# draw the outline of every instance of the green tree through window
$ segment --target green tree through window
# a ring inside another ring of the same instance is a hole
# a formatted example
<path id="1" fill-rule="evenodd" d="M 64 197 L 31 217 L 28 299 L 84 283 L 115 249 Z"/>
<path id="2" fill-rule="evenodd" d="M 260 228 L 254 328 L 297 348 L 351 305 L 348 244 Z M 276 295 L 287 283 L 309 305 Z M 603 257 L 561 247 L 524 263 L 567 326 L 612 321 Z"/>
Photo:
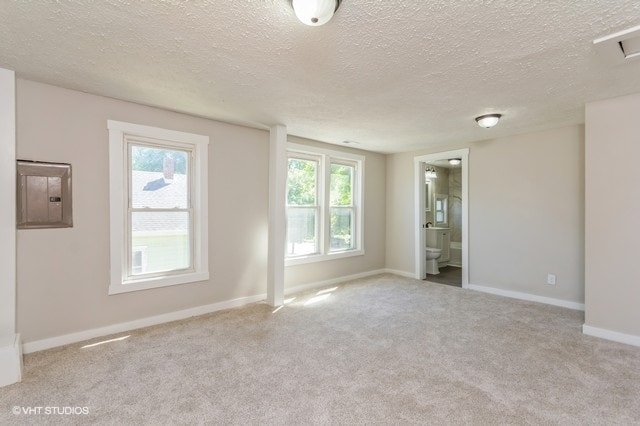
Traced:
<path id="1" fill-rule="evenodd" d="M 331 240 L 330 242 L 332 250 L 341 250 L 353 248 L 354 239 L 353 236 L 353 217 L 354 213 L 353 198 L 353 193 L 352 189 L 355 167 L 351 165 L 332 163 L 330 169 L 330 234 Z"/>
<path id="2" fill-rule="evenodd" d="M 318 162 L 310 160 L 291 158 L 288 161 L 288 173 L 287 200 L 289 205 L 295 205 L 299 206 L 312 205 L 316 204 L 316 182 Z"/>
<path id="3" fill-rule="evenodd" d="M 304 263 L 332 258 L 362 255 L 362 207 L 362 182 L 364 157 L 354 154 L 320 150 L 316 151 L 311 147 L 298 149 L 289 149 L 287 156 L 286 255 L 291 264 Z"/>
<path id="4" fill-rule="evenodd" d="M 287 254 L 295 256 L 315 254 L 319 252 L 318 228 L 319 222 L 319 213 L 317 195 L 317 185 L 319 161 L 314 159 L 298 158 L 288 158 L 287 194 Z"/>

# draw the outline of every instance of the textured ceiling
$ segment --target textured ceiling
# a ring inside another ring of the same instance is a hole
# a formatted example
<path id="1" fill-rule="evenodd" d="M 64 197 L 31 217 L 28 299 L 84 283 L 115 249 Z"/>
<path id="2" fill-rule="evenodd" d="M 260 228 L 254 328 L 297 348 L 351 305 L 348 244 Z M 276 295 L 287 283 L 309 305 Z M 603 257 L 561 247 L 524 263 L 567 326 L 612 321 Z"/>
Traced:
<path id="1" fill-rule="evenodd" d="M 640 1 L 601 1 L 533 0 L 529 1 L 345 0 L 331 22 L 321 27 L 308 27 L 298 22 L 287 0 L 200 1 L 78 0 L 72 1 L 0 0 L 0 67 L 15 69 L 19 77 L 191 114 L 261 128 L 283 123 L 291 134 L 332 143 L 355 140 L 360 148 L 383 152 L 395 152 L 460 143 L 583 122 L 584 103 L 640 91 L 640 60 L 623 65 L 610 65 L 593 49 L 593 39 L 640 24 Z M 478 128 L 473 117 L 490 111 L 505 114 L 499 125 L 491 130 Z"/>

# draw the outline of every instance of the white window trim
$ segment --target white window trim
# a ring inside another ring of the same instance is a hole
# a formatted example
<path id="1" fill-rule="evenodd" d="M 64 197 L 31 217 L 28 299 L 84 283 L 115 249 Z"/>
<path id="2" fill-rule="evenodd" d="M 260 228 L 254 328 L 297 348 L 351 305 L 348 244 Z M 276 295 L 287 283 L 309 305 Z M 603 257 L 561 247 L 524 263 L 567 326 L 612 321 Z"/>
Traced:
<path id="1" fill-rule="evenodd" d="M 316 184 L 316 196 L 315 201 L 316 218 L 317 222 L 315 231 L 317 239 L 317 252 L 306 255 L 298 256 L 294 258 L 319 256 L 324 250 L 324 240 L 322 237 L 324 234 L 324 223 L 322 219 L 323 215 L 324 195 L 324 183 L 321 179 L 317 179 Z M 324 158 L 318 154 L 312 154 L 305 152 L 296 152 L 296 158 L 309 161 L 317 162 L 316 177 L 320 176 L 323 165 Z M 288 202 L 285 202 L 285 210 L 288 214 L 289 209 Z M 287 151 L 287 161 L 290 157 L 291 151 Z M 311 206 L 299 206 L 303 208 L 311 208 Z M 285 259 L 289 258 L 285 251 Z"/>
<path id="2" fill-rule="evenodd" d="M 291 257 L 285 257 L 285 266 L 291 266 L 345 258 L 364 255 L 363 217 L 365 178 L 364 174 L 365 162 L 364 156 L 342 151 L 332 150 L 299 144 L 287 143 L 287 157 L 291 154 L 299 154 L 311 156 L 320 156 L 322 172 L 320 176 L 322 182 L 318 182 L 318 193 L 320 208 L 319 244 L 320 250 L 319 254 Z M 353 195 L 355 211 L 355 227 L 354 231 L 356 244 L 355 248 L 341 251 L 329 252 L 330 231 L 329 196 L 330 186 L 328 182 L 330 175 L 330 160 L 354 162 L 357 164 L 355 175 L 356 183 L 353 188 Z"/>
<path id="3" fill-rule="evenodd" d="M 208 259 L 208 174 L 207 170 L 209 137 L 200 135 L 116 121 L 108 120 L 109 142 L 110 204 L 110 242 L 111 266 L 109 295 L 201 281 L 209 280 Z M 194 180 L 193 206 L 195 214 L 193 226 L 194 246 L 194 270 L 189 272 L 151 277 L 143 277 L 133 280 L 126 280 L 127 275 L 126 222 L 128 189 L 126 185 L 125 173 L 128 173 L 126 140 L 125 136 L 135 136 L 192 145 L 195 153 L 193 174 Z"/>

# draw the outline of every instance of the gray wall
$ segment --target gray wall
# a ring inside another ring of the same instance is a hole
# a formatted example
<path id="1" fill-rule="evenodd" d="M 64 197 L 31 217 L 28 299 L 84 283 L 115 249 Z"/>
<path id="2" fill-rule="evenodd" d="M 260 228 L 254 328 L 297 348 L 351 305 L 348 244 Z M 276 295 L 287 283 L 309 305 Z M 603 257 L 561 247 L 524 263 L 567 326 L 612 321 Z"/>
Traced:
<path id="1" fill-rule="evenodd" d="M 387 162 L 386 195 L 387 193 L 386 214 L 387 218 L 386 227 L 385 263 L 387 268 L 402 272 L 414 274 L 414 240 L 415 236 L 414 227 L 414 188 L 413 184 L 414 174 L 413 158 L 416 153 L 400 153 L 387 156 Z"/>
<path id="2" fill-rule="evenodd" d="M 582 125 L 484 141 L 466 145 L 470 148 L 469 161 L 469 260 L 470 284 L 480 285 L 581 303 L 584 299 L 584 240 L 583 235 L 584 213 L 584 138 Z M 419 151 L 389 155 L 387 159 L 387 199 L 386 264 L 388 268 L 411 273 L 415 272 L 414 257 L 414 220 L 413 157 L 438 151 Z M 557 274 L 557 286 L 546 285 L 547 272 Z M 465 147 L 454 146 L 440 151 Z"/>
<path id="3" fill-rule="evenodd" d="M 586 107 L 586 211 L 585 232 L 586 244 L 585 257 L 586 325 L 636 336 L 640 336 L 640 263 L 638 259 L 640 196 L 636 171 L 640 157 L 640 94 L 590 103 Z"/>
<path id="4" fill-rule="evenodd" d="M 266 293 L 268 210 L 268 156 L 269 136 L 266 132 L 189 116 L 18 79 L 17 92 L 17 156 L 21 159 L 72 163 L 74 227 L 69 229 L 18 230 L 17 253 L 17 328 L 27 342 L 114 324 L 232 299 Z M 109 192 L 107 119 L 123 121 L 206 135 L 210 137 L 209 160 L 209 261 L 211 276 L 210 281 L 108 296 L 109 274 Z"/>
<path id="5" fill-rule="evenodd" d="M 22 80 L 17 81 L 17 157 L 23 159 L 73 163 L 74 227 L 70 229 L 20 230 L 17 236 L 17 329 L 28 342 L 266 292 L 269 133 Z M 640 206 L 636 185 L 629 175 L 640 155 L 640 123 L 636 116 L 640 108 L 640 94 L 588 104 L 586 110 L 587 134 L 585 159 L 583 127 L 577 126 L 490 140 L 448 148 L 470 147 L 470 283 L 578 302 L 583 302 L 586 282 L 586 325 L 640 336 L 640 291 L 634 231 Z M 111 296 L 107 295 L 109 276 L 108 162 L 106 121 L 112 119 L 208 135 L 211 139 L 209 188 L 211 277 L 210 281 Z M 331 145 L 329 148 L 365 154 L 365 256 L 287 267 L 285 286 L 291 287 L 384 268 L 414 273 L 413 157 L 435 151 L 422 151 L 385 156 Z M 557 274 L 557 286 L 545 285 L 546 273 Z M 292 142 L 322 146 L 317 142 L 291 137 Z M 587 170 L 585 219 L 585 161 Z"/>
<path id="6" fill-rule="evenodd" d="M 331 145 L 292 136 L 287 139 L 293 143 L 310 145 L 327 149 L 354 153 L 365 156 L 364 183 L 365 181 L 363 221 L 364 255 L 314 263 L 289 266 L 285 268 L 285 289 L 360 273 L 382 269 L 385 267 L 385 238 L 386 216 L 385 206 L 386 202 L 385 182 L 386 168 L 386 155 Z"/>
<path id="7" fill-rule="evenodd" d="M 27 342 L 266 292 L 266 277 L 268 213 L 268 133 L 18 79 L 17 92 L 17 156 L 21 159 L 73 163 L 74 227 L 70 229 L 20 230 L 17 239 L 17 328 Z M 636 116 L 640 108 L 640 94 L 588 104 L 586 111 L 587 125 L 586 152 L 582 125 L 449 147 L 470 147 L 470 227 L 470 283 L 582 303 L 586 283 L 586 325 L 640 336 L 640 291 L 634 230 L 640 210 L 635 181 L 628 177 L 640 154 L 640 123 Z M 107 135 L 106 120 L 118 120 L 208 135 L 211 140 L 209 163 L 210 257 L 210 281 L 111 296 L 107 295 L 109 276 L 109 220 Z M 384 268 L 414 273 L 413 157 L 436 151 L 422 151 L 385 156 L 331 145 L 330 149 L 340 149 L 365 155 L 365 256 L 287 267 L 286 287 L 296 286 Z M 545 285 L 546 273 L 557 274 L 557 286 Z M 324 146 L 317 142 L 291 137 L 292 142 Z M 587 170 L 585 219 L 585 161 Z"/>
<path id="8" fill-rule="evenodd" d="M 267 261 L 269 132 L 194 117 L 19 79 L 17 91 L 18 159 L 72 163 L 74 227 L 68 229 L 22 230 L 18 232 L 17 250 L 18 328 L 25 342 L 29 342 L 233 299 L 266 293 Z M 209 160 L 209 260 L 211 277 L 210 281 L 108 296 L 109 274 L 109 192 L 107 123 L 111 119 L 206 135 L 210 137 Z M 385 155 L 334 146 L 290 136 L 293 142 L 358 153 L 365 156 L 364 256 L 287 267 L 285 276 L 287 288 L 385 268 Z"/>

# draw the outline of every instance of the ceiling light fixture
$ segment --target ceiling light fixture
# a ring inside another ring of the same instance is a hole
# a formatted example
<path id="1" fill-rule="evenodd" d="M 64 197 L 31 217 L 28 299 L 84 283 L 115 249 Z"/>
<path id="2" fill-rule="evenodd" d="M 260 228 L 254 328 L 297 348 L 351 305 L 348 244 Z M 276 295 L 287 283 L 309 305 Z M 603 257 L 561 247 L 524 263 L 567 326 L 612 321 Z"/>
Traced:
<path id="1" fill-rule="evenodd" d="M 341 0 L 291 0 L 293 9 L 299 20 L 303 23 L 310 26 L 320 26 L 325 24 L 331 19 L 338 8 Z"/>
<path id="2" fill-rule="evenodd" d="M 485 114 L 487 115 L 482 115 L 475 118 L 476 121 L 479 126 L 485 128 L 490 128 L 496 125 L 500 119 L 502 115 L 500 114 Z"/>
<path id="3" fill-rule="evenodd" d="M 454 159 L 449 159 L 448 161 L 450 165 L 455 166 L 461 164 L 461 159 L 459 158 L 452 158 Z"/>

